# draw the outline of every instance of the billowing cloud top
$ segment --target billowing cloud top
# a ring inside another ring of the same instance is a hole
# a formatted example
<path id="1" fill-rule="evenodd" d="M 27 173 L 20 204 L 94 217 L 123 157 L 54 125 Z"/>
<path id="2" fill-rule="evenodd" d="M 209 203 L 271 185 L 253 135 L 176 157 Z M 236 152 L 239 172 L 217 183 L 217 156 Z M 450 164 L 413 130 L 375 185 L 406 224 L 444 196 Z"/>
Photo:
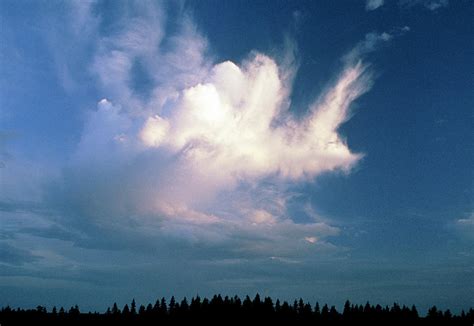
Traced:
<path id="1" fill-rule="evenodd" d="M 299 246 L 325 247 L 325 237 L 337 234 L 339 230 L 323 221 L 313 213 L 304 212 L 306 223 L 296 222 L 287 205 L 295 197 L 287 189 L 292 183 L 311 180 L 322 173 L 338 170 L 348 172 L 360 158 L 362 154 L 352 153 L 337 130 L 350 116 L 350 105 L 371 87 L 371 76 L 360 57 L 376 48 L 376 43 L 389 40 L 390 34 L 372 34 L 371 38 L 360 43 L 344 61 L 344 67 L 333 83 L 325 88 L 304 111 L 303 115 L 295 116 L 291 110 L 292 79 L 296 73 L 294 47 L 288 46 L 281 62 L 261 53 L 254 53 L 241 63 L 226 61 L 215 64 L 207 55 L 207 42 L 187 16 L 182 18 L 177 34 L 166 38 L 166 46 L 162 46 L 166 34 L 159 22 L 160 12 L 146 8 L 146 14 L 126 21 L 121 29 L 100 39 L 92 67 L 106 98 L 99 101 L 97 110 L 89 112 L 80 142 L 72 158 L 64 192 L 74 207 L 79 207 L 80 215 L 104 224 L 130 220 L 147 226 L 154 225 L 157 233 L 206 242 L 220 242 L 245 236 L 253 245 L 239 243 L 238 248 L 265 248 L 277 256 L 276 248 L 285 248 L 286 255 Z M 148 95 L 137 92 L 133 80 L 138 66 L 150 81 Z"/>
<path id="2" fill-rule="evenodd" d="M 280 177 L 294 180 L 339 168 L 347 170 L 356 162 L 359 156 L 352 153 L 337 133 L 337 129 L 347 118 L 348 108 L 352 101 L 367 89 L 367 84 L 363 78 L 364 68 L 360 63 L 345 70 L 335 86 L 316 103 L 311 106 L 306 117 L 297 122 L 286 110 L 287 93 L 280 78 L 277 64 L 266 56 L 258 54 L 241 68 L 229 61 L 214 66 L 207 81 L 183 90 L 170 112 L 149 117 L 140 133 L 141 140 L 148 147 L 162 147 L 174 153 L 178 153 L 195 168 L 209 177 L 219 172 L 225 179 L 237 179 L 254 178 L 275 174 Z"/>
<path id="3" fill-rule="evenodd" d="M 274 257 L 302 255 L 306 250 L 334 249 L 327 238 L 338 234 L 340 230 L 314 212 L 313 208 L 290 188 L 300 182 L 310 182 L 320 174 L 335 171 L 349 172 L 363 155 L 351 151 L 338 131 L 341 125 L 350 118 L 352 102 L 371 88 L 372 76 L 361 58 L 382 43 L 391 40 L 393 33 L 371 33 L 343 58 L 341 71 L 307 107 L 293 109 L 291 102 L 293 79 L 297 72 L 294 43 L 287 40 L 286 47 L 277 59 L 255 51 L 241 62 L 227 61 L 216 63 L 209 54 L 208 43 L 187 14 L 182 14 L 171 34 L 166 29 L 161 6 L 150 3 L 139 3 L 109 30 L 100 31 L 101 18 L 94 13 L 94 3 L 76 3 L 82 18 L 73 21 L 73 36 L 81 29 L 88 35 L 77 40 L 94 50 L 88 63 L 91 74 L 102 97 L 95 108 L 87 112 L 80 140 L 62 174 L 46 192 L 47 201 L 52 202 L 67 222 L 82 227 L 87 225 L 129 234 L 139 233 L 145 238 L 199 242 L 207 245 L 219 243 L 220 248 L 228 248 L 228 255 L 244 252 Z"/>

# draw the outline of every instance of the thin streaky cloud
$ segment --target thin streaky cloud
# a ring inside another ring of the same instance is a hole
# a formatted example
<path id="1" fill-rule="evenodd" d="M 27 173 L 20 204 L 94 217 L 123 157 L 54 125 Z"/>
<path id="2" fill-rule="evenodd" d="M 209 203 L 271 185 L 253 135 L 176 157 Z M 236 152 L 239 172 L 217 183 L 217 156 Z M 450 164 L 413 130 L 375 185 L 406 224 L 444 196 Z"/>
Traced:
<path id="1" fill-rule="evenodd" d="M 366 0 L 366 4 L 365 7 L 366 11 L 372 11 L 377 9 L 384 5 L 384 0 Z"/>

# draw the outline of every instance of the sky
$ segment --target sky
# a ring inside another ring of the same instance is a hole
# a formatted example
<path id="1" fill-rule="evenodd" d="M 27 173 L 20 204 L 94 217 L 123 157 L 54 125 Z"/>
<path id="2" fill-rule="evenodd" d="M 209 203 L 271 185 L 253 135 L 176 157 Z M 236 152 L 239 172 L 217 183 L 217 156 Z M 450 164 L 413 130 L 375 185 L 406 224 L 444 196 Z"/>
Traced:
<path id="1" fill-rule="evenodd" d="M 356 303 L 416 304 L 421 311 L 433 305 L 456 312 L 474 306 L 474 135 L 473 131 L 474 85 L 473 0 L 235 1 L 4 1 L 0 2 L 0 306 L 28 307 L 78 304 L 82 309 L 103 311 L 115 301 L 122 305 L 134 299 L 141 305 L 166 296 L 256 295 L 320 302 L 341 307 L 346 299 Z"/>

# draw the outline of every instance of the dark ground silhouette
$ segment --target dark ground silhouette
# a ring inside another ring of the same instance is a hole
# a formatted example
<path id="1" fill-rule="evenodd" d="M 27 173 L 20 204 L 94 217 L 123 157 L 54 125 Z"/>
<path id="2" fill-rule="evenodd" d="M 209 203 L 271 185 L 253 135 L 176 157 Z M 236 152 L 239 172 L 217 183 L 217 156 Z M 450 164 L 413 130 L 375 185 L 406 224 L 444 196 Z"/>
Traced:
<path id="1" fill-rule="evenodd" d="M 312 306 L 301 299 L 290 303 L 286 302 L 274 301 L 269 297 L 261 298 L 258 294 L 252 299 L 247 296 L 242 300 L 238 297 L 223 297 L 217 294 L 211 299 L 196 297 L 189 301 L 185 298 L 179 302 L 172 296 L 168 303 L 164 297 L 152 304 L 136 306 L 135 300 L 121 308 L 115 303 L 103 313 L 80 312 L 78 305 L 67 309 L 54 307 L 51 311 L 47 311 L 45 307 L 39 306 L 35 309 L 28 310 L 5 307 L 0 310 L 0 326 L 17 325 L 157 325 L 180 324 L 217 324 L 221 325 L 254 323 L 294 325 L 422 325 L 463 325 L 470 326 L 474 325 L 474 311 L 471 307 L 468 312 L 463 312 L 459 315 L 453 315 L 449 310 L 443 311 L 439 310 L 434 306 L 429 309 L 425 317 L 420 316 L 415 306 L 409 307 L 399 305 L 395 303 L 390 307 L 370 304 L 360 305 L 352 304 L 347 300 L 341 312 L 333 306 L 317 304 Z"/>

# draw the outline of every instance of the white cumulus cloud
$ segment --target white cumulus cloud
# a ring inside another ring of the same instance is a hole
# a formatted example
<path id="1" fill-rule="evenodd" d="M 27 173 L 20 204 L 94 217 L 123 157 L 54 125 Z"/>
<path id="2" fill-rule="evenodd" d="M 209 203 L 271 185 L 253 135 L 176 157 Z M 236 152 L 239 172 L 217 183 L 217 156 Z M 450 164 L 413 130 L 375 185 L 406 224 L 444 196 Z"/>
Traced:
<path id="1" fill-rule="evenodd" d="M 257 178 L 273 174 L 281 178 L 296 180 L 306 177 L 312 177 L 323 172 L 338 169 L 348 170 L 357 161 L 360 156 L 351 152 L 337 132 L 338 127 L 348 119 L 348 112 L 350 104 L 371 86 L 364 67 L 360 62 L 346 69 L 333 87 L 309 108 L 308 113 L 303 119 L 297 120 L 287 111 L 285 93 L 277 64 L 270 58 L 259 53 L 241 68 L 229 61 L 216 65 L 209 75 L 203 82 L 182 91 L 171 112 L 162 116 L 155 116 L 148 119 L 141 131 L 142 139 L 146 146 L 163 147 L 174 153 L 181 153 L 183 160 L 208 177 L 215 175 L 216 171 L 225 176 L 223 181 L 227 183 L 231 179 Z"/>
<path id="2" fill-rule="evenodd" d="M 388 42 L 397 32 L 368 34 L 345 59 L 342 69 L 321 94 L 314 94 L 313 103 L 297 111 L 306 113 L 295 117 L 291 109 L 292 82 L 297 72 L 296 44 L 288 39 L 280 60 L 255 51 L 241 62 L 224 61 L 216 63 L 208 54 L 207 41 L 187 15 L 183 14 L 174 33 L 167 33 L 161 9 L 151 4 L 136 7 L 137 16 L 127 17 L 111 32 L 94 40 L 95 54 L 90 66 L 97 81 L 98 91 L 104 98 L 87 114 L 81 138 L 64 174 L 61 186 L 53 196 L 62 205 L 74 208 L 74 215 L 93 223 L 114 229 L 116 224 L 131 225 L 163 237 L 175 237 L 191 241 L 217 243 L 222 247 L 230 246 L 232 252 L 250 252 L 288 258 L 298 252 L 332 248 L 327 238 L 339 234 L 339 228 L 302 210 L 305 218 L 298 220 L 287 206 L 294 198 L 288 187 L 299 182 L 310 182 L 320 174 L 335 171 L 349 172 L 363 155 L 351 151 L 339 129 L 351 116 L 351 105 L 372 86 L 372 77 L 368 68 L 361 60 L 364 55 L 374 50 L 379 42 Z M 151 82 L 146 96 L 137 91 L 134 82 L 134 67 L 138 64 Z"/>

